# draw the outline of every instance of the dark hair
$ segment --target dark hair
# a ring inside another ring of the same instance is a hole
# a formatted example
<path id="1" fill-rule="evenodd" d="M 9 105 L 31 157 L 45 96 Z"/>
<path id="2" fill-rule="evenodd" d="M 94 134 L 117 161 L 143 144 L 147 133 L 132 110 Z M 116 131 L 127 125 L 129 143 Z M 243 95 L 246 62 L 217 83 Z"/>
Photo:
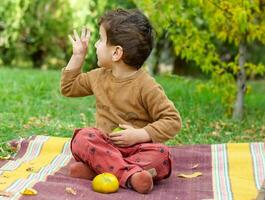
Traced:
<path id="1" fill-rule="evenodd" d="M 103 25 L 106 31 L 107 39 L 107 44 L 114 45 L 120 45 L 123 49 L 123 55 L 122 60 L 127 64 L 138 69 L 141 67 L 150 54 L 152 50 L 153 46 L 153 34 L 152 27 L 148 19 L 143 13 L 136 9 L 125 10 L 123 9 L 115 9 L 117 10 L 110 11 L 101 17 L 99 21 L 99 25 Z"/>

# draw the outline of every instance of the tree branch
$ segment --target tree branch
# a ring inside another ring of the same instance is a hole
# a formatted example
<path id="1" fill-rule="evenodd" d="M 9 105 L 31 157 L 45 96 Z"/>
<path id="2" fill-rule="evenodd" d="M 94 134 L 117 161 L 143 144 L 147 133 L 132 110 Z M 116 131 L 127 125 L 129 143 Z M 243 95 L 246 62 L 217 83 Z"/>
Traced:
<path id="1" fill-rule="evenodd" d="M 231 18 L 233 14 L 230 12 L 224 9 L 213 1 L 211 0 L 206 0 L 211 3 L 215 6 L 226 14 L 229 14 L 229 16 L 223 15 L 229 19 Z"/>

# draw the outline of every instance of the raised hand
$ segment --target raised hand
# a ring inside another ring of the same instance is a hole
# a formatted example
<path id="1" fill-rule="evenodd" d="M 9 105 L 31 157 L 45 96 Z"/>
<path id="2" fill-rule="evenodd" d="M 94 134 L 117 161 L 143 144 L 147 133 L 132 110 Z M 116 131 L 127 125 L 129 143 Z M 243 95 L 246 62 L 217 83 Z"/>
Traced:
<path id="1" fill-rule="evenodd" d="M 81 36 L 80 38 L 76 30 L 74 30 L 74 32 L 73 36 L 69 35 L 68 36 L 72 44 L 73 48 L 73 55 L 78 56 L 82 56 L 84 57 L 87 53 L 88 45 L 90 38 L 91 33 L 88 28 L 83 28 L 82 31 Z"/>

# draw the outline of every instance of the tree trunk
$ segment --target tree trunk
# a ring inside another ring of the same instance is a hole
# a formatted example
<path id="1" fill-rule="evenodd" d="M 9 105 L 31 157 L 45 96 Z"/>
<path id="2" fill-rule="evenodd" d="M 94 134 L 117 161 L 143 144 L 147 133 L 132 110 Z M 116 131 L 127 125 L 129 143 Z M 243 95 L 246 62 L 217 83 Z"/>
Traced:
<path id="1" fill-rule="evenodd" d="M 181 75 L 189 75 L 191 74 L 188 68 L 190 67 L 188 66 L 186 61 L 185 60 L 180 58 L 180 56 L 175 56 L 174 60 L 174 64 L 172 73 L 174 74 Z"/>
<path id="2" fill-rule="evenodd" d="M 233 115 L 233 119 L 240 120 L 244 119 L 243 118 L 244 106 L 244 97 L 246 89 L 246 75 L 244 67 L 245 62 L 246 58 L 246 47 L 245 42 L 241 42 L 239 45 L 239 67 L 240 69 L 237 75 L 237 96 L 234 108 Z"/>
<path id="3" fill-rule="evenodd" d="M 31 53 L 31 57 L 33 64 L 33 68 L 40 69 L 44 61 L 44 52 L 42 50 L 39 50 L 35 51 L 32 55 Z"/>
<path id="4" fill-rule="evenodd" d="M 13 48 L 7 48 L 3 47 L 2 51 L 0 48 L 0 53 L 2 54 L 1 57 L 2 60 L 4 65 L 10 67 L 12 63 L 13 58 L 14 60 L 15 49 Z"/>
<path id="5" fill-rule="evenodd" d="M 155 60 L 153 67 L 153 74 L 156 75 L 160 73 L 159 68 L 159 66 L 161 54 L 162 45 L 161 38 L 159 38 L 155 46 L 154 58 Z"/>

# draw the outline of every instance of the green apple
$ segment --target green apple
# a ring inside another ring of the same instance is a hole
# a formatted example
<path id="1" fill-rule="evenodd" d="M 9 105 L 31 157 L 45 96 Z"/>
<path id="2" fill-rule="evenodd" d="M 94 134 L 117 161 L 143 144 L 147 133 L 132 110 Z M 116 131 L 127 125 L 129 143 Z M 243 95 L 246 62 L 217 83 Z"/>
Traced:
<path id="1" fill-rule="evenodd" d="M 115 127 L 117 128 L 113 129 L 113 132 L 116 132 L 124 130 L 125 129 L 123 129 L 119 127 Z"/>

